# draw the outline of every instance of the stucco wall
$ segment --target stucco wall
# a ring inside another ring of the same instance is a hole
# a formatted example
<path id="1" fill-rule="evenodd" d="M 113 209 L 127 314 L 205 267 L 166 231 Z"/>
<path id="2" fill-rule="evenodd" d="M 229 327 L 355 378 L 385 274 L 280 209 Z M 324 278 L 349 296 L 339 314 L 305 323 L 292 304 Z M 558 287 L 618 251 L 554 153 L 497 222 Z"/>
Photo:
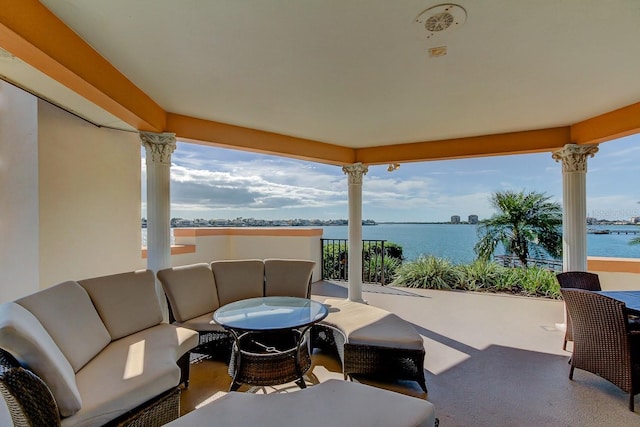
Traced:
<path id="1" fill-rule="evenodd" d="M 0 273 L 0 302 L 9 301 L 37 291 L 39 284 L 38 264 L 39 260 L 38 243 L 39 218 L 38 209 L 38 158 L 37 135 L 37 101 L 35 97 L 7 83 L 0 81 Z"/>
<path id="2" fill-rule="evenodd" d="M 253 258 L 257 259 L 274 258 L 307 259 L 313 260 L 317 263 L 313 273 L 312 281 L 321 280 L 321 247 L 320 240 L 322 236 L 322 229 L 286 228 L 275 228 L 260 227 L 256 228 L 186 228 L 174 229 L 175 244 L 195 245 L 195 252 L 182 254 L 173 254 L 172 259 L 172 265 L 176 266 L 200 262 L 210 262 L 214 260 L 237 259 L 246 259 Z"/>
<path id="3" fill-rule="evenodd" d="M 604 290 L 640 290 L 640 259 L 630 258 L 588 257 L 588 271 L 598 274 L 601 285 Z"/>
<path id="4" fill-rule="evenodd" d="M 141 171 L 140 140 L 136 133 L 118 131 L 97 127 L 43 101 L 38 101 L 38 108 L 40 235 L 40 286 L 44 288 L 65 280 L 99 276 L 138 269 L 141 265 L 141 237 L 140 225 L 141 209 L 140 190 Z"/>

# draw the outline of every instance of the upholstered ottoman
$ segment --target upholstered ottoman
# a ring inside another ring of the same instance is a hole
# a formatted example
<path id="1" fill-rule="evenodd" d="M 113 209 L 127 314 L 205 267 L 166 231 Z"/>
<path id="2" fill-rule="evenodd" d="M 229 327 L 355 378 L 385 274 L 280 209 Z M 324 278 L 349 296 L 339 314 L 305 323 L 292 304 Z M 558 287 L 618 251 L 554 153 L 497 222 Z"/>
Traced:
<path id="1" fill-rule="evenodd" d="M 352 375 L 362 375 L 395 380 L 400 379 L 417 381 L 426 394 L 427 390 L 424 374 L 424 363 L 425 351 L 422 337 L 410 323 L 396 315 L 380 308 L 366 304 L 340 299 L 328 299 L 323 302 L 329 308 L 329 314 L 324 320 L 313 327 L 312 334 L 312 346 L 322 348 L 329 347 L 337 351 L 342 362 L 345 378 Z"/>
<path id="2" fill-rule="evenodd" d="M 269 427 L 296 426 L 315 427 L 338 426 L 361 427 L 435 427 L 436 423 L 434 406 L 428 401 L 357 383 L 332 379 L 317 385 L 289 393 L 257 394 L 232 392 L 166 425 L 172 427 L 201 426 L 224 427 L 252 426 Z"/>

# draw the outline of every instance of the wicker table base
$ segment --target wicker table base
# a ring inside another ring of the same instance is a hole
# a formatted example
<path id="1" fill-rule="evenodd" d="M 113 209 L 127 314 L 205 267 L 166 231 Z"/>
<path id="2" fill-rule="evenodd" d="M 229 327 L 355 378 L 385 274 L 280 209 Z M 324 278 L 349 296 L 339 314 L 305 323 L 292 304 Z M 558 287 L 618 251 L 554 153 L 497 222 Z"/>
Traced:
<path id="1" fill-rule="evenodd" d="M 303 376 L 311 366 L 311 361 L 306 337 L 296 330 L 289 331 L 248 333 L 239 336 L 234 345 L 229 367 L 229 373 L 233 378 L 230 390 L 235 390 L 242 384 L 261 386 L 283 384 L 294 380 L 301 388 L 305 387 Z M 238 342 L 240 347 L 238 352 Z"/>

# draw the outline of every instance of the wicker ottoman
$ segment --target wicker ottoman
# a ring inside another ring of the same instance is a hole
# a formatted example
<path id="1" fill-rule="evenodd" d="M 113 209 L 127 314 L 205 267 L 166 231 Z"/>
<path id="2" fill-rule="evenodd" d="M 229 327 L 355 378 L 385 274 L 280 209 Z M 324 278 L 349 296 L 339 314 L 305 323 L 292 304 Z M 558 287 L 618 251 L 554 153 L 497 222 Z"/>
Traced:
<path id="1" fill-rule="evenodd" d="M 360 375 L 392 380 L 415 380 L 426 394 L 427 390 L 423 367 L 425 354 L 423 339 L 409 322 L 388 311 L 362 303 L 339 299 L 328 299 L 323 302 L 329 310 L 329 315 L 323 320 L 312 327 L 312 347 L 317 348 L 327 348 L 337 351 L 342 363 L 344 376 Z"/>
<path id="2" fill-rule="evenodd" d="M 232 392 L 168 424 L 167 427 L 179 427 L 213 425 L 219 427 L 257 426 L 266 427 L 298 426 L 313 427 L 339 426 L 360 427 L 433 427 L 437 425 L 434 406 L 428 401 L 357 383 L 332 379 L 320 384 L 294 392 L 275 394 L 256 394 Z"/>

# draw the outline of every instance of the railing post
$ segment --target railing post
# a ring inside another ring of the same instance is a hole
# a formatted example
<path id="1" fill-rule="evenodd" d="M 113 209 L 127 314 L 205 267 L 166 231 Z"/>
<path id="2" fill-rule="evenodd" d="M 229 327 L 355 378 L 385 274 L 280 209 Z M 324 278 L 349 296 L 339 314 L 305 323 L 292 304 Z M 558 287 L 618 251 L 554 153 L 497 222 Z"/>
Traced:
<path id="1" fill-rule="evenodd" d="M 321 239 L 321 269 L 322 279 L 348 280 L 348 239 Z M 386 285 L 385 268 L 385 251 L 384 240 L 362 240 L 362 279 L 365 280 L 365 272 L 364 263 L 369 262 L 367 269 L 368 273 L 367 277 L 367 282 L 373 282 Z M 378 243 L 380 243 L 381 252 L 379 258 L 377 253 Z M 378 279 L 378 269 L 380 269 L 380 279 Z M 329 250 L 326 245 L 332 245 Z M 369 256 L 364 256 L 366 251 Z M 375 256 L 375 259 L 371 259 L 372 255 Z M 372 243 L 374 248 L 372 254 Z M 332 262 L 332 265 L 327 265 Z"/>
<path id="2" fill-rule="evenodd" d="M 383 287 L 386 283 L 385 282 L 385 264 L 384 259 L 385 261 L 385 255 L 384 240 L 382 240 L 381 243 L 381 258 L 380 256 L 381 262 L 381 267 L 380 265 L 381 271 L 381 284 Z"/>

